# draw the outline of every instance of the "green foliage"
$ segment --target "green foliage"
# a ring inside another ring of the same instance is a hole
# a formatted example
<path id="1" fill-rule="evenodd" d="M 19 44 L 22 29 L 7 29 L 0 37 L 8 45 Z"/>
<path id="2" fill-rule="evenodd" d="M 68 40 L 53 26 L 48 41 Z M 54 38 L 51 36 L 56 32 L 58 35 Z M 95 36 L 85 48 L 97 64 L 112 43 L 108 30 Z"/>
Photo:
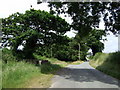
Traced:
<path id="1" fill-rule="evenodd" d="M 94 56 L 97 52 L 102 52 L 103 48 L 104 50 L 104 45 L 101 41 L 101 40 L 105 41 L 103 40 L 107 40 L 102 38 L 103 36 L 107 36 L 106 35 L 105 31 L 101 30 L 94 30 L 96 29 L 93 30 L 90 32 L 88 37 L 86 41 L 88 47 L 89 46 L 92 50 Z"/>
<path id="2" fill-rule="evenodd" d="M 87 41 L 86 37 L 82 38 L 84 37 L 80 37 L 82 36 L 78 33 L 77 33 L 74 39 L 76 41 L 74 41 L 76 45 L 76 49 L 79 50 L 79 46 L 77 45 L 80 45 L 80 59 L 82 60 L 86 60 L 87 53 L 89 49 L 89 47 L 87 45 L 86 41 Z"/>
<path id="3" fill-rule="evenodd" d="M 57 42 L 49 45 L 44 45 L 44 46 L 39 47 L 36 51 L 37 54 L 41 55 L 41 56 L 46 56 L 46 57 L 55 57 L 57 51 L 61 50 L 64 46 L 67 49 L 66 47 L 68 46 L 68 44 L 71 41 L 70 38 L 67 37 L 67 36 L 55 37 L 58 38 L 59 41 L 56 42 Z M 60 41 L 60 42 L 59 42 Z"/>
<path id="4" fill-rule="evenodd" d="M 98 28 L 99 26 L 101 16 L 102 17 L 104 18 L 102 18 L 105 23 L 105 30 L 108 30 L 114 32 L 112 33 L 116 33 L 120 30 L 119 28 L 120 12 L 119 14 L 120 9 L 119 11 L 120 2 L 96 2 L 98 3 L 94 2 L 50 2 L 48 6 L 50 7 L 51 12 L 54 12 L 56 14 L 66 14 L 66 13 L 72 17 L 72 21 L 73 21 L 71 26 L 80 33 L 82 37 L 86 36 L 92 29 L 93 28 Z M 107 13 L 106 11 L 107 9 Z"/>
<path id="5" fill-rule="evenodd" d="M 72 42 L 74 41 L 70 41 L 70 43 L 69 41 L 67 45 L 65 44 L 66 45 L 61 45 L 57 46 L 56 44 L 55 48 L 56 46 L 54 53 L 54 57 L 60 60 L 69 61 L 74 61 L 78 60 L 78 52 L 74 47 L 73 43 Z M 71 38 L 71 40 L 72 40 L 72 39 Z M 73 45 L 73 46 L 72 47 L 72 45 Z"/>
<path id="6" fill-rule="evenodd" d="M 73 21 L 71 26 L 74 30 L 78 31 L 78 32 L 75 38 L 77 43 L 80 43 L 82 48 L 81 51 L 81 59 L 85 59 L 86 55 L 87 55 L 88 47 L 92 49 L 93 55 L 98 52 L 102 52 L 103 48 L 104 50 L 104 44 L 99 40 L 103 40 L 102 37 L 102 36 L 106 36 L 105 31 L 106 30 L 113 31 L 111 32 L 115 33 L 119 31 L 118 26 L 119 28 L 119 24 L 117 24 L 117 23 L 119 20 L 120 19 L 116 17 L 119 16 L 119 10 L 118 10 L 120 3 L 97 3 L 77 2 L 72 3 L 70 2 L 50 2 L 49 5 L 51 12 L 58 13 L 56 14 L 66 13 L 71 16 Z M 93 30 L 93 28 L 99 27 L 99 23 L 100 21 L 101 15 L 103 16 L 103 20 L 105 23 L 105 30 Z M 108 12 L 104 11 L 107 10 L 108 10 L 110 15 L 112 16 L 108 16 Z M 114 28 L 114 25 L 118 27 L 116 28 Z M 115 11 L 117 11 L 117 12 L 114 16 Z M 113 21 L 117 22 L 115 24 Z M 84 44 L 86 43 L 87 45 Z M 114 5 L 116 4 L 116 6 Z M 86 37 L 86 41 L 85 39 Z M 64 8 L 66 9 L 63 9 Z"/>
<path id="7" fill-rule="evenodd" d="M 45 46 L 41 47 L 38 49 L 36 51 L 37 54 L 43 56 L 50 57 L 48 58 L 52 57 L 56 58 L 60 60 L 69 61 L 73 61 L 78 60 L 78 50 L 74 48 L 74 44 L 73 46 L 74 42 L 73 43 L 74 40 L 69 38 L 66 36 L 65 36 L 61 38 L 61 42 L 59 43 L 55 43 L 49 46 Z"/>
<path id="8" fill-rule="evenodd" d="M 64 61 L 74 61 L 78 59 L 78 56 L 77 56 L 78 54 L 77 54 L 77 51 L 75 49 L 72 49 L 70 46 L 67 46 L 67 45 L 57 45 L 57 44 L 55 44 L 52 46 L 52 57 L 54 57 L 60 60 L 64 60 Z M 47 48 L 44 49 L 44 51 L 42 51 L 43 50 L 43 48 L 38 51 L 36 53 L 42 56 L 42 57 L 39 58 L 42 60 L 42 59 L 46 59 L 44 57 L 45 56 L 50 58 L 51 57 L 51 49 Z M 44 52 L 42 53 L 42 52 Z M 43 57 L 43 58 L 42 57 Z"/>
<path id="9" fill-rule="evenodd" d="M 14 57 L 11 51 L 6 48 L 5 48 L 3 49 L 2 50 L 2 60 L 5 64 L 6 63 L 10 61 L 16 61 L 16 57 Z"/>
<path id="10" fill-rule="evenodd" d="M 48 46 L 54 43 L 59 42 L 60 44 L 62 36 L 66 33 L 65 32 L 70 30 L 70 27 L 68 23 L 63 19 L 58 16 L 53 16 L 55 15 L 50 14 L 47 12 L 38 10 L 30 9 L 25 12 L 25 14 L 18 13 L 18 12 L 9 16 L 8 18 L 2 19 L 3 26 L 2 30 L 3 34 L 3 40 L 2 38 L 3 46 L 11 46 L 13 53 L 15 56 L 18 52 L 19 53 L 18 47 L 21 45 L 25 48 L 20 52 L 25 54 L 22 56 L 25 58 L 33 58 L 33 52 L 39 47 L 44 46 Z"/>
<path id="11" fill-rule="evenodd" d="M 101 36 L 106 36 L 105 32 L 102 30 L 98 30 L 94 29 L 89 32 L 88 36 L 84 37 L 80 37 L 82 36 L 78 33 L 76 35 L 74 39 L 75 39 L 76 43 L 80 43 L 80 52 L 81 50 L 80 55 L 81 60 L 86 60 L 86 56 L 89 49 L 92 49 L 93 55 L 96 55 L 94 54 L 98 52 L 102 52 L 102 51 L 104 48 L 104 44 L 100 41 L 102 40 L 106 40 L 101 38 L 103 37 Z M 78 46 L 77 49 L 79 49 Z"/>
<path id="12" fill-rule="evenodd" d="M 93 59 L 93 56 L 89 56 L 88 59 L 91 60 Z"/>
<path id="13" fill-rule="evenodd" d="M 118 64 L 120 64 L 120 52 L 113 52 L 115 53 L 110 53 L 108 58 L 106 59 L 113 63 Z"/>
<path id="14" fill-rule="evenodd" d="M 47 74 L 49 73 L 55 73 L 53 72 L 60 69 L 62 68 L 58 65 L 54 64 L 44 64 L 40 66 L 41 69 L 41 73 Z M 51 71 L 52 71 L 52 72 L 51 72 Z"/>
<path id="15" fill-rule="evenodd" d="M 117 27 L 119 27 L 119 23 L 118 25 L 117 23 L 119 20 L 120 19 L 116 17 L 119 16 L 119 10 L 118 10 L 120 3 L 112 3 L 108 2 L 109 3 L 104 3 L 96 2 L 98 3 L 84 2 L 73 2 L 75 3 L 67 2 L 50 2 L 49 5 L 51 12 L 53 12 L 57 14 L 66 14 L 66 13 L 71 16 L 73 23 L 72 21 L 71 27 L 78 32 L 75 38 L 77 43 L 80 43 L 83 49 L 84 46 L 87 49 L 81 50 L 81 58 L 84 59 L 86 59 L 83 57 L 85 57 L 88 50 L 90 48 L 92 49 L 93 55 L 98 52 L 102 52 L 103 48 L 104 50 L 104 44 L 99 40 L 104 40 L 101 38 L 107 34 L 105 34 L 106 32 L 104 31 L 107 30 L 112 31 L 114 33 L 118 32 L 120 30 L 117 28 L 114 28 L 114 25 L 116 24 Z M 100 18 L 103 17 L 103 21 L 105 22 L 105 30 L 99 30 L 95 30 L 94 28 L 99 28 Z M 86 43 L 88 45 L 82 45 Z M 108 13 L 111 14 L 109 17 Z M 115 23 L 113 22 L 113 21 L 117 22 Z M 117 12 L 117 13 L 115 12 L 116 10 Z M 107 10 L 108 12 L 105 11 Z M 114 5 L 116 4 L 116 6 Z M 116 14 L 113 14 L 114 13 Z"/>
<path id="16" fill-rule="evenodd" d="M 102 56 L 106 56 L 107 54 L 99 52 L 98 53 L 97 52 L 93 58 L 93 60 L 96 60 L 98 59 L 101 60 L 99 59 L 104 60 L 106 59 Z"/>
<path id="17" fill-rule="evenodd" d="M 67 47 L 63 47 L 63 49 L 56 51 L 55 58 L 58 58 L 59 60 L 70 61 L 74 61 L 78 60 L 78 56 L 76 55 L 78 55 L 76 51 L 77 50 L 73 50 L 68 47 L 67 49 Z M 65 49 L 66 49 L 66 50 L 65 51 Z"/>
<path id="18" fill-rule="evenodd" d="M 90 64 L 99 70 L 100 70 L 110 75 L 119 79 L 120 79 L 120 65 L 119 67 L 120 62 L 119 57 L 120 59 L 120 52 L 116 52 L 112 53 L 108 53 L 110 54 L 102 53 L 97 53 L 90 62 Z"/>

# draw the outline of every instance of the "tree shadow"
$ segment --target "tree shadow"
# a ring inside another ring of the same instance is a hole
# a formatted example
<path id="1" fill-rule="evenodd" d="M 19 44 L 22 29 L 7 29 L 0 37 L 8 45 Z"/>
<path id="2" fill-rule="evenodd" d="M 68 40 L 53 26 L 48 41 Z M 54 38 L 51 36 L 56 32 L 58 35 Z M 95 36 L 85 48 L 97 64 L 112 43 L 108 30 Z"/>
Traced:
<path id="1" fill-rule="evenodd" d="M 97 70 L 93 69 L 86 69 L 82 68 L 84 69 L 79 69 L 66 67 L 66 68 L 61 69 L 60 71 L 55 74 L 57 75 L 61 78 L 63 78 L 67 80 L 68 79 L 72 81 L 79 82 L 92 82 L 97 81 L 109 84 L 118 85 L 118 82 L 115 80 L 111 79 L 111 77 L 107 76 L 101 72 Z M 112 80 L 114 81 L 111 81 Z"/>
<path id="2" fill-rule="evenodd" d="M 120 52 L 117 52 L 113 53 L 109 53 L 109 56 L 107 57 L 106 58 L 102 64 L 96 67 L 96 69 L 97 69 L 109 75 L 118 79 L 119 79 L 118 82 L 119 87 L 120 85 Z"/>

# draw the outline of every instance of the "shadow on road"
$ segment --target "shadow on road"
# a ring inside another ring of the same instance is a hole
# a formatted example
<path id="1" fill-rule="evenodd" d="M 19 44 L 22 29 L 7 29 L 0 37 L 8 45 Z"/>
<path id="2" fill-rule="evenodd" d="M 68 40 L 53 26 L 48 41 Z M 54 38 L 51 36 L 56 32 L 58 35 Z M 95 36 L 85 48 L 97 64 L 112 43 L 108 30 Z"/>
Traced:
<path id="1" fill-rule="evenodd" d="M 66 68 L 61 69 L 60 71 L 55 74 L 66 79 L 72 80 L 78 82 L 92 82 L 97 81 L 102 82 L 107 84 L 111 84 L 118 85 L 118 82 L 116 80 L 112 79 L 110 78 L 112 77 L 107 76 L 104 74 L 94 69 L 83 69 L 85 68 L 79 69 L 66 67 Z"/>

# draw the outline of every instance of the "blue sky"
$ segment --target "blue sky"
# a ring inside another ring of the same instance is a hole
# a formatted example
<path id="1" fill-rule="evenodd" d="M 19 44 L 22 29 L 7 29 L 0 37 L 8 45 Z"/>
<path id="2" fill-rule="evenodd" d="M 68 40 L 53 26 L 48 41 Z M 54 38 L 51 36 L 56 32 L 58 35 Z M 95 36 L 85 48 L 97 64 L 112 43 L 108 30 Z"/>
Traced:
<path id="1" fill-rule="evenodd" d="M 37 5 L 37 0 L 1 0 L 0 3 L 0 11 L 1 15 L 0 13 L 0 18 L 4 18 L 7 17 L 12 14 L 16 12 L 19 12 L 24 13 L 25 11 L 30 9 L 30 6 L 31 4 L 34 9 L 38 9 L 42 10 L 49 11 L 49 8 L 48 8 L 46 3 L 41 4 Z M 111 32 L 110 35 L 107 36 L 107 41 L 104 42 L 105 46 L 105 48 L 103 52 L 107 53 L 112 52 L 118 51 L 118 37 L 115 37 Z M 67 32 L 66 35 L 70 37 L 74 37 L 75 35 L 73 32 L 75 31 L 69 31 L 71 32 Z M 66 20 L 66 21 L 70 23 L 72 22 L 70 18 L 65 18 L 64 15 L 62 15 L 60 16 Z M 104 24 L 102 21 L 100 24 L 100 29 L 104 29 Z"/>

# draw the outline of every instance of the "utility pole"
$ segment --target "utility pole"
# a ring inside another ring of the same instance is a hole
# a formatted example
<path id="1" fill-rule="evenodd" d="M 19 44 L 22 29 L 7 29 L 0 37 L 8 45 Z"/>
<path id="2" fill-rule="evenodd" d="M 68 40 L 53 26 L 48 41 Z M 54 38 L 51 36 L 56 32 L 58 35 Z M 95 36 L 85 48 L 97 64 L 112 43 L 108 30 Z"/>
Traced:
<path id="1" fill-rule="evenodd" d="M 51 46 L 51 58 L 52 56 L 52 44 Z"/>
<path id="2" fill-rule="evenodd" d="M 80 59 L 80 43 L 78 43 L 79 49 L 78 56 L 79 54 L 79 61 Z"/>
<path id="3" fill-rule="evenodd" d="M 118 33 L 118 51 L 120 51 L 120 30 Z"/>

